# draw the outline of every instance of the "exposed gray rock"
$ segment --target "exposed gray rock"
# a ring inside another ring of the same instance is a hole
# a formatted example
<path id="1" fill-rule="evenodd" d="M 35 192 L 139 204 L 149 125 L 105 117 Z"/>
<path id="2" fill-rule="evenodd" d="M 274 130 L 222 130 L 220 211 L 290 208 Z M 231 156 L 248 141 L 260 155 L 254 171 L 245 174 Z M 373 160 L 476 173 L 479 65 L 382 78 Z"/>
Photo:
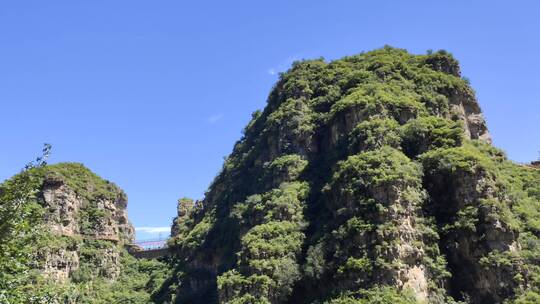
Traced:
<path id="1" fill-rule="evenodd" d="M 87 240 L 102 240 L 111 242 L 109 247 L 98 250 L 100 256 L 99 265 L 96 265 L 95 274 L 110 279 L 116 279 L 120 273 L 120 250 L 124 244 L 130 244 L 134 239 L 134 229 L 127 217 L 127 199 L 119 188 L 115 199 L 98 198 L 94 201 L 90 201 L 75 192 L 62 177 L 55 175 L 47 175 L 44 180 L 40 194 L 45 211 L 44 218 L 46 227 L 52 233 L 53 237 L 63 237 L 69 240 L 67 244 L 45 248 L 38 254 L 42 271 L 47 277 L 59 282 L 66 282 L 79 267 L 82 261 L 81 248 L 83 243 Z M 104 216 L 96 217 L 92 227 L 83 231 L 84 219 L 83 212 L 87 212 L 89 205 L 104 213 Z"/>
<path id="2" fill-rule="evenodd" d="M 496 196 L 496 185 L 494 180 L 483 172 L 474 173 L 458 171 L 450 177 L 441 172 L 440 175 L 429 176 L 428 190 L 431 194 L 437 219 L 442 228 L 446 226 L 447 233 L 442 236 L 443 251 L 445 251 L 453 276 L 450 281 L 451 292 L 456 295 L 466 294 L 473 303 L 502 303 L 504 299 L 512 295 L 518 283 L 515 279 L 516 275 L 523 273 L 518 264 L 512 265 L 490 265 L 485 263 L 494 255 L 505 255 L 510 256 L 518 250 L 519 246 L 517 242 L 518 234 L 500 216 L 503 212 L 497 208 L 497 204 L 486 203 L 487 199 L 495 201 L 501 199 Z M 478 210 L 478 214 L 473 214 L 467 224 L 475 226 L 473 228 L 455 227 L 456 214 L 463 212 L 469 206 L 473 207 Z"/>
<path id="3" fill-rule="evenodd" d="M 44 182 L 42 189 L 42 194 L 44 202 L 44 206 L 46 206 L 45 221 L 52 232 L 58 235 L 72 236 L 80 233 L 80 227 L 77 219 L 77 215 L 82 204 L 75 192 L 65 185 L 64 181 L 58 178 L 48 177 Z"/>
<path id="4" fill-rule="evenodd" d="M 49 249 L 45 251 L 40 254 L 44 261 L 43 266 L 43 274 L 47 277 L 52 279 L 57 282 L 64 283 L 68 281 L 72 273 L 78 269 L 80 265 L 80 259 L 79 254 L 76 249 L 64 248 L 57 248 L 55 249 Z"/>
<path id="5" fill-rule="evenodd" d="M 471 88 L 467 90 L 457 90 L 450 92 L 449 97 L 450 104 L 453 114 L 463 121 L 465 132 L 467 137 L 473 139 L 479 139 L 489 143 L 493 142 L 487 127 L 487 124 L 483 115 L 479 104 L 474 95 Z"/>

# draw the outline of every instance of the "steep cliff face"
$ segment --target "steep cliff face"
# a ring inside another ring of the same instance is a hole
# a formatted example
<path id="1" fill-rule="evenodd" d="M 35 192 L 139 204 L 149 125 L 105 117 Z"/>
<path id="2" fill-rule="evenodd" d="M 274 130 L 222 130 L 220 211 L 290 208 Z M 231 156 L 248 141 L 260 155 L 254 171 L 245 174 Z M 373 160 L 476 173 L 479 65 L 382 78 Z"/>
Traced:
<path id="1" fill-rule="evenodd" d="M 155 301 L 183 303 L 450 303 L 457 301 L 476 303 L 501 303 L 506 300 L 522 303 L 538 298 L 540 249 L 539 242 L 540 194 L 536 185 L 539 175 L 537 171 L 511 164 L 501 152 L 490 146 L 491 138 L 473 91 L 461 76 L 458 62 L 446 52 L 414 56 L 403 50 L 387 47 L 382 49 L 330 62 L 319 60 L 296 62 L 288 72 L 283 74 L 271 93 L 264 111 L 256 113 L 202 201 L 182 200 L 174 224 L 172 246 L 176 252 L 174 272 Z"/>
<path id="2" fill-rule="evenodd" d="M 137 260 L 124 248 L 134 240 L 134 230 L 127 217 L 127 198 L 123 191 L 114 184 L 101 178 L 79 163 L 63 163 L 46 166 L 41 157 L 35 162 L 26 166 L 25 170 L 0 185 L 0 206 L 3 223 L 7 218 L 9 224 L 2 227 L 4 240 L 0 259 L 2 268 L 7 270 L 0 273 L 0 302 L 14 304 L 40 303 L 55 304 L 135 303 L 145 304 L 151 302 L 151 294 L 158 291 L 168 273 L 165 264 L 157 260 Z M 28 242 L 12 242 L 10 235 L 23 237 Z M 10 217 L 15 219 L 9 222 Z"/>
<path id="3" fill-rule="evenodd" d="M 100 178 L 82 165 L 74 163 L 63 163 L 42 168 L 36 173 L 42 180 L 41 188 L 38 197 L 44 209 L 44 226 L 49 232 L 47 246 L 43 246 L 39 251 L 42 271 L 48 277 L 60 283 L 66 282 L 70 280 L 87 280 L 93 277 L 101 277 L 113 280 L 119 277 L 120 271 L 120 255 L 124 244 L 132 243 L 134 236 L 134 230 L 127 217 L 127 198 L 123 191 L 113 184 Z"/>

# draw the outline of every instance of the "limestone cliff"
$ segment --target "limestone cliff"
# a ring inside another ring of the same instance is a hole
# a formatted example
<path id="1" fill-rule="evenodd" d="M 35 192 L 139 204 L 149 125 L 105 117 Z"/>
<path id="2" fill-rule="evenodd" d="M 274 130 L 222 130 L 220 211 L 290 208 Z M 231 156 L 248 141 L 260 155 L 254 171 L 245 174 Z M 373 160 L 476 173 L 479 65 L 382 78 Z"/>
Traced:
<path id="1" fill-rule="evenodd" d="M 330 62 L 319 60 L 297 62 L 275 85 L 262 112 L 256 112 L 202 201 L 181 200 L 173 231 L 174 272 L 156 299 L 160 303 L 364 303 L 504 303 L 519 303 L 540 297 L 539 237 L 540 195 L 537 171 L 510 163 L 502 152 L 492 147 L 490 134 L 473 90 L 461 75 L 459 63 L 445 51 L 424 55 L 411 55 L 402 49 L 386 48 Z"/>
<path id="2" fill-rule="evenodd" d="M 120 275 L 120 253 L 124 245 L 132 242 L 134 238 L 134 230 L 127 216 L 127 198 L 124 192 L 114 184 L 102 179 L 80 164 L 72 163 L 63 163 L 40 168 L 39 174 L 42 182 L 38 196 L 44 211 L 44 225 L 50 233 L 48 237 L 51 241 L 38 252 L 43 272 L 46 276 L 58 282 L 65 282 L 71 279 L 78 280 L 84 280 L 96 276 L 107 278 L 113 280 Z"/>

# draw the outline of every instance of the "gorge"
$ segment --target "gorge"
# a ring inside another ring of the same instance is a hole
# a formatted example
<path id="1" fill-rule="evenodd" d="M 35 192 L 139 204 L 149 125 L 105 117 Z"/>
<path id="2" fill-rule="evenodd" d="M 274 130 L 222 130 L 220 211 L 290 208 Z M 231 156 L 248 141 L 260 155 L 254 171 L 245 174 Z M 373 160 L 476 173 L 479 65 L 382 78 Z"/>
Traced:
<path id="1" fill-rule="evenodd" d="M 160 259 L 134 259 L 127 251 L 135 236 L 126 211 L 127 196 L 120 188 L 75 162 L 34 167 L 3 183 L 0 189 L 1 203 L 12 202 L 21 178 L 35 186 L 36 193 L 27 200 L 39 210 L 39 221 L 30 223 L 45 228 L 40 233 L 27 229 L 24 235 L 37 241 L 26 244 L 30 258 L 23 273 L 3 267 L 0 272 L 9 273 L 0 289 L 22 292 L 20 299 L 8 292 L 0 293 L 0 303 L 60 303 L 329 303 L 333 304 L 402 303 L 516 303 L 540 303 L 540 169 L 511 162 L 502 151 L 494 147 L 481 108 L 468 81 L 462 77 L 457 60 L 445 50 L 416 56 L 402 49 L 387 47 L 328 62 L 321 59 L 298 61 L 276 83 L 263 110 L 255 113 L 202 200 L 180 199 L 169 242 L 169 255 Z"/>

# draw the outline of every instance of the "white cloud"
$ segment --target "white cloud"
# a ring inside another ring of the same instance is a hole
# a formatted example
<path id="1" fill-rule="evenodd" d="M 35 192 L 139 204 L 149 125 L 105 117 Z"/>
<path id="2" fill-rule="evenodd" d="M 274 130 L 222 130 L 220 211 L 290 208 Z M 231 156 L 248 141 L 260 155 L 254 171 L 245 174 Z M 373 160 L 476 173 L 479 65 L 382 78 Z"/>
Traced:
<path id="1" fill-rule="evenodd" d="M 209 117 L 208 120 L 209 123 L 213 124 L 217 122 L 223 118 L 225 116 L 221 113 L 217 114 L 216 114 Z"/>
<path id="2" fill-rule="evenodd" d="M 153 234 L 165 233 L 165 232 L 169 233 L 171 228 L 172 227 L 165 226 L 167 227 L 137 227 L 134 229 L 138 232 Z"/>
<path id="3" fill-rule="evenodd" d="M 268 71 L 269 74 L 272 75 L 276 75 L 277 73 L 275 69 L 274 68 L 270 68 Z"/>

